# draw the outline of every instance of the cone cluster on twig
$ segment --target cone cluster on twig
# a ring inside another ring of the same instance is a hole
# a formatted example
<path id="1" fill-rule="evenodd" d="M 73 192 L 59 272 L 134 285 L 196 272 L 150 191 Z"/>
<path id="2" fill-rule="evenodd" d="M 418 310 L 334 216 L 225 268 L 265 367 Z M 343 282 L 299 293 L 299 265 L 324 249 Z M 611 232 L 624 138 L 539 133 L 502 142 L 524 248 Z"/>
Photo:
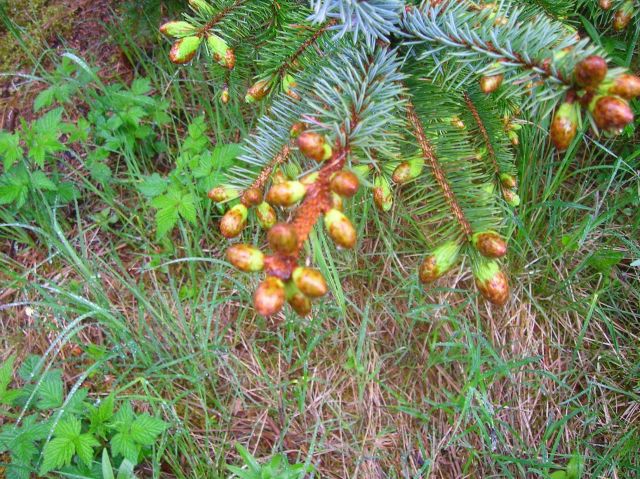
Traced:
<path id="1" fill-rule="evenodd" d="M 566 150 L 572 143 L 577 133 L 581 120 L 581 110 L 586 109 L 591 115 L 596 126 L 601 130 L 618 134 L 627 125 L 633 121 L 634 116 L 629 104 L 630 100 L 640 95 L 640 78 L 630 74 L 613 75 L 608 69 L 605 59 L 596 55 L 591 55 L 577 64 L 574 70 L 573 79 L 575 87 L 569 91 L 565 100 L 555 112 L 550 128 L 551 139 L 556 148 L 561 151 Z"/>
<path id="2" fill-rule="evenodd" d="M 328 285 L 319 270 L 298 264 L 298 255 L 308 233 L 304 228 L 305 221 L 278 222 L 276 208 L 306 208 L 309 216 L 324 214 L 324 224 L 328 235 L 340 248 L 351 248 L 355 246 L 357 237 L 353 224 L 341 210 L 343 200 L 354 197 L 360 186 L 359 178 L 354 172 L 344 169 L 335 170 L 329 160 L 333 158 L 334 151 L 325 137 L 315 132 L 309 131 L 303 123 L 298 123 L 292 128 L 291 135 L 296 141 L 299 151 L 307 157 L 322 164 L 321 170 L 299 179 L 288 179 L 278 168 L 270 174 L 271 184 L 265 194 L 261 188 L 255 185 L 241 192 L 224 185 L 212 189 L 207 196 L 217 203 L 233 202 L 220 221 L 220 230 L 223 236 L 231 239 L 239 236 L 246 224 L 249 212 L 253 210 L 260 226 L 267 231 L 267 239 L 272 255 L 266 255 L 257 247 L 242 243 L 231 245 L 227 250 L 226 259 L 240 271 L 252 273 L 265 272 L 266 276 L 254 293 L 254 305 L 259 314 L 269 316 L 280 312 L 286 301 L 298 315 L 305 316 L 311 311 L 311 301 L 328 293 Z M 330 174 L 323 173 L 325 167 L 333 169 Z"/>

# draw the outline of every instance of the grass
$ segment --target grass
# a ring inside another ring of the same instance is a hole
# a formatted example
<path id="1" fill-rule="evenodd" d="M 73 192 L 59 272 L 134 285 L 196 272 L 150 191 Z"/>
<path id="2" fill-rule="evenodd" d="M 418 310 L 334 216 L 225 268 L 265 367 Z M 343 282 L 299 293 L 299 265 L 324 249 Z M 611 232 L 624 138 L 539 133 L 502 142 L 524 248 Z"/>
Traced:
<path id="1" fill-rule="evenodd" d="M 257 279 L 231 272 L 223 257 L 225 242 L 215 227 L 215 213 L 208 204 L 197 225 L 181 223 L 171 240 L 157 243 L 152 235 L 153 211 L 135 188 L 141 175 L 171 167 L 173 158 L 145 158 L 124 150 L 112 191 L 97 187 L 71 207 L 57 208 L 42 201 L 30 223 L 2 212 L 0 270 L 1 356 L 47 352 L 46 363 L 63 366 L 69 387 L 87 386 L 96 399 L 111 391 L 161 415 L 173 425 L 139 473 L 142 477 L 223 478 L 226 463 L 238 463 L 234 444 L 239 441 L 262 460 L 283 450 L 292 462 L 313 464 L 322 478 L 543 477 L 565 466 L 574 453 L 584 457 L 587 477 L 631 478 L 640 476 L 640 363 L 639 270 L 630 263 L 640 257 L 638 237 L 638 138 L 629 140 L 619 156 L 592 138 L 585 148 L 560 155 L 550 151 L 541 128 L 531 127 L 523 130 L 519 153 L 521 206 L 514 217 L 509 262 L 514 298 L 504 310 L 488 307 L 473 291 L 469 273 L 455 273 L 426 293 L 416 280 L 416 266 L 423 253 L 402 238 L 403 209 L 379 215 L 365 196 L 357 196 L 360 237 L 365 238 L 357 252 L 337 252 L 322 234 L 313 236 L 308 255 L 329 280 L 332 299 L 318 303 L 311 318 L 300 319 L 288 311 L 270 320 L 259 317 L 248 307 Z M 175 147 L 191 120 L 203 111 L 209 120 L 213 142 L 233 141 L 247 132 L 238 106 L 221 111 L 211 94 L 209 73 L 197 67 L 179 73 L 159 54 L 148 55 L 126 31 L 112 33 L 157 91 L 171 102 L 172 122 L 161 131 L 163 141 Z M 107 352 L 98 361 L 72 354 L 76 344 L 86 352 L 97 345 Z M 98 224 L 91 216 L 108 207 L 117 221 Z M 70 178 L 88 183 L 81 166 Z M 620 251 L 623 259 L 610 266 L 605 259 Z M 244 232 L 247 239 L 258 239 L 256 228 Z"/>

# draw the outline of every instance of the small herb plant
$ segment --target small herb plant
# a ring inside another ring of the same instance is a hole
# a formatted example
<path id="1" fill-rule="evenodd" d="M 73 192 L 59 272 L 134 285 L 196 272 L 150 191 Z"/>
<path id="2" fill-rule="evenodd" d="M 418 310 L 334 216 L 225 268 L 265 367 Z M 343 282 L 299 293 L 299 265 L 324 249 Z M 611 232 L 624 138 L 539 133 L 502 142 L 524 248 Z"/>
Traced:
<path id="1" fill-rule="evenodd" d="M 227 469 L 233 473 L 233 478 L 244 479 L 301 479 L 312 470 L 311 466 L 300 464 L 291 465 L 284 454 L 278 454 L 272 457 L 270 461 L 264 464 L 260 464 L 252 454 L 241 444 L 237 443 L 236 449 L 244 463 L 243 467 L 227 465 Z"/>
<path id="2" fill-rule="evenodd" d="M 179 218 L 196 225 L 198 218 L 197 211 L 202 208 L 208 191 L 222 182 L 224 178 L 223 172 L 230 167 L 240 152 L 240 145 L 235 143 L 212 146 L 207 134 L 207 127 L 204 117 L 200 116 L 194 119 L 188 126 L 188 133 L 181 146 L 175 162 L 175 167 L 168 175 L 163 177 L 157 173 L 144 177 L 137 190 L 148 198 L 152 207 L 156 209 L 156 235 L 159 240 L 173 229 Z"/>
<path id="3" fill-rule="evenodd" d="M 153 446 L 167 427 L 167 423 L 161 419 L 146 413 L 135 413 L 130 401 L 119 401 L 113 393 L 95 404 L 89 402 L 87 389 L 79 388 L 72 394 L 65 395 L 65 388 L 60 370 L 50 370 L 41 375 L 37 382 L 33 381 L 41 359 L 35 356 L 29 357 L 17 371 L 22 383 L 21 387 L 10 388 L 14 371 L 15 356 L 11 356 L 0 368 L 0 413 L 11 421 L 0 428 L 0 454 L 6 454 L 9 459 L 6 469 L 6 478 L 11 479 L 27 479 L 35 473 L 45 477 L 52 473 L 64 474 L 68 476 L 99 479 L 113 476 L 112 463 L 118 468 L 117 478 L 133 477 L 133 467 L 150 457 Z"/>
<path id="4" fill-rule="evenodd" d="M 109 197 L 113 195 L 114 172 L 124 160 L 128 167 L 136 157 L 153 158 L 166 149 L 166 144 L 158 135 L 158 127 L 170 122 L 165 101 L 152 94 L 150 80 L 137 77 L 128 88 L 119 82 L 107 85 L 100 82 L 91 69 L 78 59 L 75 64 L 66 56 L 51 77 L 49 87 L 39 93 L 34 102 L 34 112 L 45 112 L 32 122 L 22 121 L 15 131 L 0 131 L 0 204 L 7 221 L 16 218 L 31 221 L 42 206 L 63 206 L 81 198 L 83 192 L 100 190 Z M 90 108 L 78 99 L 80 88 L 84 99 L 90 99 Z"/>

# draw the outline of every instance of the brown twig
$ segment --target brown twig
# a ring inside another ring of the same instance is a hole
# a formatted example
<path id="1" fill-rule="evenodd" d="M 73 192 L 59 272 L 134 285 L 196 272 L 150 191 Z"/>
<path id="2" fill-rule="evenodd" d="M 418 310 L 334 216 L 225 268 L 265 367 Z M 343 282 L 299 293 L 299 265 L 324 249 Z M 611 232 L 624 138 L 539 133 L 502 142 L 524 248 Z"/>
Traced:
<path id="1" fill-rule="evenodd" d="M 441 189 L 450 208 L 465 235 L 469 238 L 472 234 L 472 229 L 470 224 L 467 220 L 462 209 L 457 200 L 456 196 L 447 180 L 446 175 L 436 156 L 430 143 L 426 136 L 421 122 L 416 113 L 412 102 L 408 100 L 407 107 L 407 112 L 408 118 L 423 155 L 425 162 L 431 169 L 438 184 Z"/>
<path id="2" fill-rule="evenodd" d="M 252 189 L 258 189 L 262 190 L 274 169 L 275 168 L 286 161 L 290 152 L 290 144 L 285 144 L 281 149 L 266 167 L 262 169 L 258 176 L 247 190 Z"/>
<path id="3" fill-rule="evenodd" d="M 198 35 L 201 36 L 205 34 L 219 22 L 223 18 L 238 7 L 246 1 L 244 0 L 236 0 L 233 4 L 221 10 L 208 22 L 204 26 L 198 30 Z"/>
<path id="4" fill-rule="evenodd" d="M 500 174 L 500 169 L 496 159 L 496 154 L 487 131 L 477 109 L 475 105 L 468 94 L 464 91 L 463 97 L 468 107 L 478 126 L 481 135 L 487 147 L 487 150 L 497 176 Z"/>
<path id="5" fill-rule="evenodd" d="M 319 39 L 321 35 L 325 33 L 330 27 L 336 23 L 335 19 L 329 21 L 320 27 L 313 35 L 300 45 L 300 47 L 288 58 L 284 61 L 282 65 L 278 70 L 278 76 L 284 76 L 291 65 L 296 61 L 298 57 Z"/>
<path id="6" fill-rule="evenodd" d="M 335 151 L 332 157 L 319 171 L 316 181 L 309 186 L 303 201 L 297 210 L 292 223 L 297 234 L 298 242 L 296 250 L 291 255 L 275 254 L 265 257 L 265 270 L 269 276 L 274 276 L 285 280 L 290 278 L 294 268 L 296 267 L 299 254 L 311 231 L 321 215 L 325 213 L 331 208 L 330 181 L 332 174 L 343 168 L 347 157 L 348 149 L 343 147 Z"/>

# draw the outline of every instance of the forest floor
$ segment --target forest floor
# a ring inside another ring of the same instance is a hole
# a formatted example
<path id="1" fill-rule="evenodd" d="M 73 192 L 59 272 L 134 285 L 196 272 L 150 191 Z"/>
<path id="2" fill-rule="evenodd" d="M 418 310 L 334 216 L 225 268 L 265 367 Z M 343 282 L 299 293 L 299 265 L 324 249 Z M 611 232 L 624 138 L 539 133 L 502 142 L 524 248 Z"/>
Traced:
<path id="1" fill-rule="evenodd" d="M 365 237 L 357 253 L 338 253 L 317 241 L 315 257 L 330 283 L 333 299 L 318 305 L 311 317 L 302 320 L 287 312 L 267 320 L 247 308 L 256 281 L 235 275 L 222 260 L 225 244 L 216 230 L 210 205 L 197 226 L 181 222 L 167 241 L 156 242 L 153 234 L 154 212 L 147 197 L 138 190 L 144 173 L 165 175 L 173 170 L 179 147 L 205 112 L 207 147 L 237 140 L 240 108 L 221 113 L 207 84 L 211 79 L 205 67 L 177 72 L 165 59 L 167 47 L 149 28 L 165 16 L 165 1 L 129 5 L 103 0 L 52 0 L 18 21 L 29 33 L 39 21 L 39 41 L 20 50 L 21 67 L 0 78 L 0 126 L 11 132 L 43 115 L 32 107 L 43 90 L 68 81 L 55 74 L 63 51 L 78 54 L 104 84 L 119 84 L 126 91 L 142 77 L 152 86 L 136 97 L 148 96 L 172 117 L 167 125 L 155 126 L 150 112 L 144 120 L 154 131 L 142 140 L 132 131 L 123 131 L 121 156 L 105 160 L 113 176 L 99 184 L 91 167 L 98 141 L 56 158 L 66 179 L 84 185 L 82 197 L 64 208 L 45 203 L 30 204 L 28 213 L 0 210 L 0 362 L 15 353 L 17 364 L 36 354 L 63 371 L 66 392 L 82 385 L 94 399 L 111 392 L 163 417 L 172 426 L 156 455 L 137 470 L 140 477 L 226 478 L 225 463 L 239 463 L 232 445 L 241 441 L 261 460 L 283 450 L 291 462 L 310 462 L 324 479 L 546 477 L 576 456 L 584 461 L 591 477 L 640 478 L 640 247 L 638 236 L 638 137 L 631 139 L 625 154 L 613 160 L 595 147 L 570 161 L 560 158 L 545 170 L 540 156 L 555 154 L 542 145 L 521 152 L 520 195 L 524 201 L 515 218 L 509 266 L 513 294 L 504 310 L 492 307 L 473 294 L 473 278 L 462 268 L 427 292 L 415 281 L 415 267 L 423 252 L 407 250 L 400 233 L 401 213 L 372 213 L 359 224 Z M 75 124 L 105 98 L 123 97 L 93 81 L 66 104 L 66 121 Z M 0 29 L 0 51 L 11 51 L 11 33 Z M 595 156 L 616 167 L 592 168 L 587 159 Z"/>

